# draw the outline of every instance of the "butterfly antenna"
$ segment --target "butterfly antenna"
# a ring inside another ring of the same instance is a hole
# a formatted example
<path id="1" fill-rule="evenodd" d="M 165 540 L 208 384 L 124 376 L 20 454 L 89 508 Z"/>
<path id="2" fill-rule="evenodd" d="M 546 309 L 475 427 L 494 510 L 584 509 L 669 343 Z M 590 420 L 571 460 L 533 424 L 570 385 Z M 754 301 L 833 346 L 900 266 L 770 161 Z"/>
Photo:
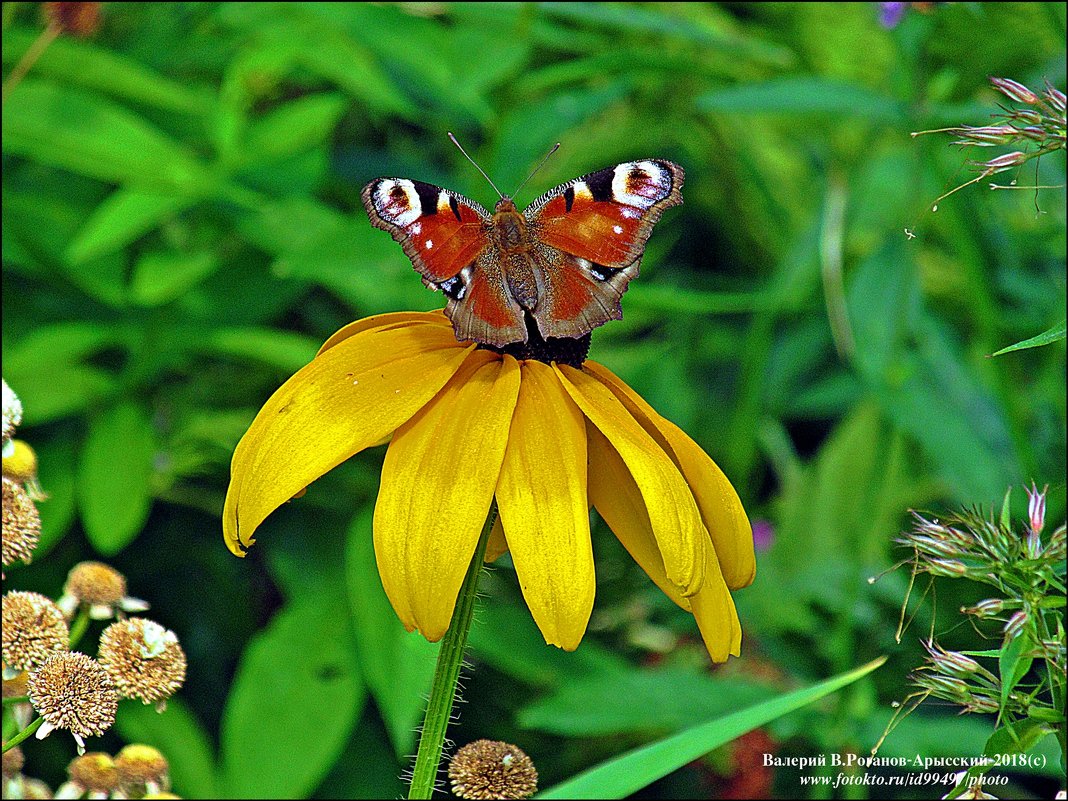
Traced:
<path id="1" fill-rule="evenodd" d="M 543 158 L 541 161 L 513 193 L 512 197 L 515 197 L 523 187 L 541 168 L 554 153 L 560 148 L 561 143 L 557 142 Z"/>
<path id="2" fill-rule="evenodd" d="M 505 197 L 496 186 L 486 173 L 464 149 L 460 144 L 452 132 L 447 132 L 447 134 L 450 139 L 463 154 L 476 168 L 490 184 L 501 198 Z"/>

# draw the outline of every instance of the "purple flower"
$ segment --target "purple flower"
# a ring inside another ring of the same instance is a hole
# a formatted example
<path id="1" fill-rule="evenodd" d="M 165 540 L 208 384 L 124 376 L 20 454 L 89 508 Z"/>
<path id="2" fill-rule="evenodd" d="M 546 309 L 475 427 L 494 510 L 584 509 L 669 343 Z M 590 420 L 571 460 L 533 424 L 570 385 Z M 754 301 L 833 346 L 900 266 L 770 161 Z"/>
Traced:
<path id="1" fill-rule="evenodd" d="M 883 2 L 879 4 L 880 6 L 880 23 L 884 28 L 891 29 L 897 26 L 901 21 L 908 6 L 908 3 L 902 2 Z"/>

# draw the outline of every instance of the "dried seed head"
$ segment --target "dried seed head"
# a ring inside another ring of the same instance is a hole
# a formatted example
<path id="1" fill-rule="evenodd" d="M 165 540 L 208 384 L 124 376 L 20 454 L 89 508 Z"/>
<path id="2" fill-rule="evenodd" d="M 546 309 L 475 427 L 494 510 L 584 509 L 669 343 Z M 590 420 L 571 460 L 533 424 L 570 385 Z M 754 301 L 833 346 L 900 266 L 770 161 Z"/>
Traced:
<path id="1" fill-rule="evenodd" d="M 46 801 L 54 797 L 51 788 L 44 782 L 38 779 L 23 776 L 21 780 L 21 786 L 22 798 L 27 800 L 36 799 L 40 799 Z"/>
<path id="2" fill-rule="evenodd" d="M 18 669 L 33 669 L 46 661 L 50 656 L 67 651 L 69 646 L 69 632 L 67 623 L 62 613 L 52 600 L 38 593 L 17 591 L 10 591 L 2 597 L 2 654 L 5 665 Z"/>
<path id="3" fill-rule="evenodd" d="M 2 481 L 3 514 L 2 519 L 2 563 L 5 568 L 17 560 L 29 563 L 40 536 L 41 525 L 38 511 L 24 488 L 19 484 L 4 477 Z"/>
<path id="4" fill-rule="evenodd" d="M 68 774 L 71 781 L 90 793 L 98 793 L 109 794 L 119 787 L 119 774 L 114 760 L 109 754 L 101 752 L 91 752 L 77 757 L 68 764 Z"/>
<path id="5" fill-rule="evenodd" d="M 64 592 L 57 604 L 69 617 L 81 603 L 88 606 L 90 617 L 94 619 L 107 619 L 115 616 L 117 610 L 128 612 L 143 611 L 149 607 L 144 601 L 126 596 L 126 579 L 121 573 L 108 565 L 98 562 L 81 562 L 71 570 L 64 588 Z"/>
<path id="6" fill-rule="evenodd" d="M 84 38 L 90 36 L 97 31 L 100 25 L 100 2 L 45 2 L 43 6 L 50 25 L 65 33 Z"/>
<path id="7" fill-rule="evenodd" d="M 37 737 L 42 738 L 57 728 L 68 729 L 78 743 L 80 753 L 84 753 L 84 737 L 102 734 L 114 723 L 118 700 L 118 695 L 106 673 L 96 661 L 81 653 L 70 652 L 49 657 L 38 670 L 30 675 L 29 694 L 31 702 L 46 722 L 38 731 Z"/>
<path id="8" fill-rule="evenodd" d="M 175 634 L 157 623 L 141 618 L 132 618 L 109 625 L 101 635 L 98 659 L 122 697 L 139 698 L 145 703 L 162 701 L 174 694 L 183 684 L 186 671 L 186 658 Z"/>
<path id="9" fill-rule="evenodd" d="M 122 574 L 108 565 L 98 562 L 87 561 L 78 564 L 70 571 L 63 593 L 72 595 L 81 602 L 92 605 L 116 605 L 126 595 L 126 581 Z"/>
<path id="10" fill-rule="evenodd" d="M 135 792 L 138 796 L 147 793 L 155 793 L 169 789 L 169 766 L 165 757 L 156 749 L 150 746 L 141 744 L 131 744 L 123 748 L 116 757 L 115 764 L 118 769 L 120 786 L 127 797 L 134 797 Z"/>
<path id="11" fill-rule="evenodd" d="M 19 746 L 16 746 L 2 753 L 2 776 L 4 780 L 11 780 L 21 772 L 24 762 L 24 756 Z M 6 787 L 5 789 L 5 798 L 6 796 Z"/>
<path id="12" fill-rule="evenodd" d="M 501 742 L 481 739 L 464 746 L 451 758 L 448 772 L 454 794 L 464 799 L 525 799 L 537 791 L 537 771 L 528 756 L 516 746 Z"/>
<path id="13" fill-rule="evenodd" d="M 12 435 L 16 427 L 21 423 L 23 410 L 21 403 L 16 395 L 5 381 L 2 381 L 2 440 L 6 442 Z"/>

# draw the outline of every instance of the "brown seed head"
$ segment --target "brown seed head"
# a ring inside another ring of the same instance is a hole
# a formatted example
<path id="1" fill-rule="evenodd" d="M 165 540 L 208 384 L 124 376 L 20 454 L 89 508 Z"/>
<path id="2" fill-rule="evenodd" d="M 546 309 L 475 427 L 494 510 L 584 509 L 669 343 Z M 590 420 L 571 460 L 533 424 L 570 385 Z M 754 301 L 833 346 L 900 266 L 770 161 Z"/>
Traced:
<path id="1" fill-rule="evenodd" d="M 2 775 L 4 780 L 9 780 L 15 777 L 21 772 L 24 762 L 24 756 L 19 746 L 16 746 L 2 753 Z"/>
<path id="2" fill-rule="evenodd" d="M 10 591 L 2 597 L 2 654 L 5 665 L 19 669 L 33 669 L 54 654 L 67 651 L 69 644 L 69 632 L 67 623 L 60 610 L 51 599 L 34 592 Z"/>
<path id="3" fill-rule="evenodd" d="M 88 561 L 77 564 L 70 572 L 64 588 L 64 593 L 72 596 L 80 602 L 92 605 L 116 606 L 126 596 L 126 580 L 122 574 L 108 565 L 98 562 Z"/>
<path id="4" fill-rule="evenodd" d="M 127 796 L 131 797 L 133 793 L 142 794 L 148 789 L 165 790 L 169 788 L 169 766 L 165 757 L 155 748 L 142 744 L 131 744 L 124 747 L 116 757 L 115 762 L 119 772 L 120 785 Z"/>
<path id="5" fill-rule="evenodd" d="M 2 517 L 2 561 L 4 568 L 17 560 L 29 563 L 34 549 L 39 541 L 41 526 L 39 514 L 34 503 L 22 485 L 5 477 L 2 481 L 3 512 Z"/>
<path id="6" fill-rule="evenodd" d="M 101 635 L 98 660 L 121 695 L 130 698 L 139 698 L 146 703 L 161 701 L 173 695 L 183 684 L 186 671 L 186 658 L 175 634 L 155 622 L 141 618 L 130 618 L 109 625 Z"/>
<path id="7" fill-rule="evenodd" d="M 43 4 L 45 13 L 50 25 L 65 33 L 84 38 L 90 36 L 98 30 L 100 23 L 100 2 L 45 2 Z"/>
<path id="8" fill-rule="evenodd" d="M 516 746 L 502 742 L 483 739 L 470 743 L 459 750 L 451 759 L 448 771 L 454 794 L 464 799 L 526 799 L 537 791 L 537 771 L 528 756 Z"/>
<path id="9" fill-rule="evenodd" d="M 109 754 L 101 752 L 90 752 L 75 758 L 68 764 L 68 774 L 71 781 L 79 785 L 89 792 L 109 794 L 119 787 L 119 774 L 114 760 Z"/>
<path id="10" fill-rule="evenodd" d="M 98 735 L 109 729 L 114 722 L 118 701 L 118 695 L 107 675 L 97 662 L 84 654 L 75 651 L 49 657 L 40 668 L 31 675 L 28 694 L 33 705 L 51 727 L 67 729 L 77 737 Z"/>

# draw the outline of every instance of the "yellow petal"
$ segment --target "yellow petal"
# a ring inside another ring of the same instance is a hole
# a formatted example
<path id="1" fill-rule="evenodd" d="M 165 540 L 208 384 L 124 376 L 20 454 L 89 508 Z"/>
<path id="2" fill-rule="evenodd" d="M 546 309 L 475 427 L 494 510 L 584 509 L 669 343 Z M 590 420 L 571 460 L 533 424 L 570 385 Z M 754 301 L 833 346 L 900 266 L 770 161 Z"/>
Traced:
<path id="1" fill-rule="evenodd" d="M 427 403 L 456 371 L 472 348 L 458 345 L 450 330 L 435 326 L 416 326 L 383 331 L 367 331 L 342 341 L 297 372 L 266 402 L 235 450 L 223 519 L 225 542 L 238 557 L 254 542 L 253 532 L 268 514 L 320 476 L 359 451 L 382 439 Z"/>
<path id="2" fill-rule="evenodd" d="M 477 349 L 444 389 L 409 421 L 398 428 L 387 451 L 374 516 L 374 539 L 376 558 L 383 585 L 396 613 L 408 630 L 417 629 L 429 640 L 438 641 L 448 628 L 458 594 L 488 512 L 500 472 L 520 383 L 519 364 L 512 358 Z"/>
<path id="3" fill-rule="evenodd" d="M 703 449 L 675 424 L 659 415 L 642 397 L 606 368 L 593 362 L 587 362 L 583 367 L 612 390 L 639 422 L 675 461 L 685 477 L 701 512 L 702 519 L 711 537 L 727 586 L 733 590 L 747 586 L 754 580 L 756 565 L 751 526 L 736 492 L 724 474 Z"/>
<path id="4" fill-rule="evenodd" d="M 395 312 L 375 315 L 352 322 L 342 328 L 329 337 L 318 352 L 320 354 L 358 333 L 374 329 L 388 329 L 412 325 L 433 325 L 451 327 L 450 321 L 440 312 Z"/>
<path id="5" fill-rule="evenodd" d="M 588 484 L 589 498 L 602 518 L 633 558 L 666 595 L 687 611 L 691 610 L 690 602 L 668 578 L 641 493 L 620 456 L 604 436 L 592 423 L 588 423 L 589 480 Z"/>
<path id="6" fill-rule="evenodd" d="M 689 599 L 706 648 L 714 662 L 725 662 L 729 655 L 740 655 L 741 628 L 733 600 L 720 569 L 719 563 L 711 549 L 709 549 L 706 564 L 705 581 L 700 591 Z"/>
<path id="7" fill-rule="evenodd" d="M 507 448 L 496 491 L 503 528 L 525 600 L 547 643 L 574 651 L 584 635 L 594 603 L 595 579 L 587 496 L 587 463 L 585 423 L 581 412 L 565 391 L 551 367 L 535 360 L 522 363 L 522 380 Z"/>
<path id="8" fill-rule="evenodd" d="M 609 442 L 590 424 L 588 428 L 590 467 L 589 492 L 595 507 L 623 545 L 648 575 L 675 603 L 693 613 L 709 653 L 715 662 L 725 661 L 728 654 L 740 654 L 741 628 L 732 599 L 723 579 L 714 550 L 706 549 L 705 579 L 699 592 L 687 598 L 668 580 L 641 494 L 622 459 Z"/>
<path id="9" fill-rule="evenodd" d="M 610 390 L 594 377 L 574 368 L 563 366 L 555 366 L 564 387 L 585 415 L 607 438 L 622 458 L 641 492 L 664 563 L 668 578 L 688 597 L 699 590 L 703 579 L 707 535 L 694 499 L 679 469 L 658 443 L 648 434 Z"/>

